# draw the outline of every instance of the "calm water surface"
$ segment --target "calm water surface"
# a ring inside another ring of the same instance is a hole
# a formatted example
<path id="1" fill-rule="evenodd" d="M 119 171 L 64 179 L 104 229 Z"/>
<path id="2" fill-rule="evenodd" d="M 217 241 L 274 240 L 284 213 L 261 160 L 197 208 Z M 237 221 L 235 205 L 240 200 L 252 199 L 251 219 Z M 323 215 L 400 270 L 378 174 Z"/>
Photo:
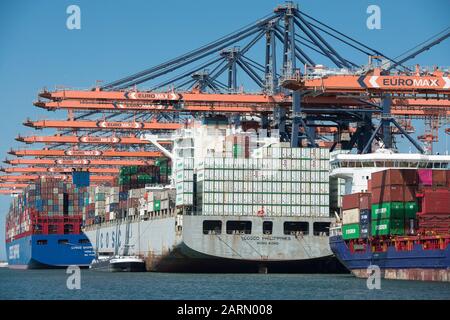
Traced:
<path id="1" fill-rule="evenodd" d="M 66 284 L 69 275 L 63 270 L 10 270 L 6 268 L 0 268 L 0 299 L 153 299 L 253 299 L 257 300 L 266 299 L 371 299 L 450 299 L 450 284 L 446 283 L 390 280 L 382 280 L 381 290 L 367 290 L 365 279 L 357 279 L 350 275 L 282 274 L 180 274 L 158 273 L 110 273 L 87 270 L 81 270 L 81 290 L 68 290 Z"/>

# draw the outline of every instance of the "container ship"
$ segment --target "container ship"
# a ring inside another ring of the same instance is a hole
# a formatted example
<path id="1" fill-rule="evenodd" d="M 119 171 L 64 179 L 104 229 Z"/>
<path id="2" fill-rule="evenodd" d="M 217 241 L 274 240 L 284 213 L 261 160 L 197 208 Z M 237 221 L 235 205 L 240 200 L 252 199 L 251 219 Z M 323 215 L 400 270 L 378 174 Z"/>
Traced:
<path id="1" fill-rule="evenodd" d="M 249 133 L 222 121 L 193 121 L 172 135 L 173 148 L 170 152 L 159 145 L 156 136 L 146 136 L 142 138 L 152 142 L 167 156 L 166 161 L 161 160 L 158 164 L 160 172 L 146 173 L 137 167 L 125 167 L 120 171 L 119 188 L 89 189 L 91 202 L 86 207 L 84 232 L 90 240 L 98 256 L 138 256 L 145 259 L 147 271 L 205 272 L 337 272 L 345 270 L 331 252 L 328 241 L 330 223 L 334 220 L 330 215 L 329 204 L 329 150 L 319 148 L 292 148 L 275 137 L 265 137 L 259 132 Z M 167 184 L 159 183 L 166 174 Z M 145 183 L 146 179 L 155 183 Z"/>
<path id="2" fill-rule="evenodd" d="M 9 212 L 6 217 L 6 249 L 9 268 L 19 269 L 62 268 L 72 265 L 87 267 L 95 256 L 90 240 L 81 232 L 82 218 L 81 208 L 84 197 L 84 189 L 75 187 L 72 183 L 67 183 L 58 179 L 46 177 L 41 177 L 31 184 L 20 194 L 13 196 Z"/>
<path id="3" fill-rule="evenodd" d="M 434 281 L 450 281 L 450 172 L 449 167 L 450 157 L 444 156 L 423 155 L 414 157 L 413 155 L 396 155 L 397 158 L 384 155 L 391 159 L 389 166 L 406 166 L 411 165 L 417 168 L 400 169 L 392 168 L 379 171 L 379 168 L 372 169 L 368 174 L 367 169 L 356 169 L 354 173 L 357 178 L 362 172 L 367 184 L 358 183 L 359 192 L 354 192 L 343 196 L 341 219 L 331 228 L 330 247 L 340 261 L 357 277 L 369 277 L 368 267 L 374 265 L 380 268 L 382 278 L 391 279 Z M 340 170 L 344 156 L 334 164 L 339 176 L 345 178 L 346 169 Z M 349 156 L 344 167 L 353 166 Z M 373 160 L 381 164 L 379 159 Z"/>

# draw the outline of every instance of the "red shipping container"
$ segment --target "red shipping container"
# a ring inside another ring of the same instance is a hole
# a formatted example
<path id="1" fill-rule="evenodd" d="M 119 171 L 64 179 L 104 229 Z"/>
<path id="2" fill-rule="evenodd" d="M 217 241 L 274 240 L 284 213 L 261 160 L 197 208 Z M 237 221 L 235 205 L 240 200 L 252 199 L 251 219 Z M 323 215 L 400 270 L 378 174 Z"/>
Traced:
<path id="1" fill-rule="evenodd" d="M 447 184 L 447 170 L 433 170 L 432 173 L 432 182 L 434 186 L 444 186 L 444 188 Z"/>
<path id="2" fill-rule="evenodd" d="M 404 186 L 404 201 L 407 202 L 411 202 L 416 200 L 417 187 L 415 186 Z"/>
<path id="3" fill-rule="evenodd" d="M 370 209 L 371 204 L 370 197 L 371 197 L 370 193 L 353 193 L 355 194 L 351 194 L 345 195 L 343 197 L 342 204 L 342 208 L 343 210 L 347 210 L 356 208 L 363 209 Z"/>
<path id="4" fill-rule="evenodd" d="M 372 204 L 376 204 L 386 202 L 404 202 L 405 200 L 405 187 L 402 185 L 386 185 L 388 186 L 380 187 L 373 187 L 372 190 L 372 199 L 371 197 Z"/>
<path id="5" fill-rule="evenodd" d="M 435 189 L 431 188 L 424 188 L 417 195 L 418 202 L 419 206 L 419 210 L 418 214 L 421 215 L 450 214 L 450 189 L 444 188 Z"/>
<path id="6" fill-rule="evenodd" d="M 382 171 L 372 173 L 372 182 L 371 184 L 372 188 L 385 186 L 386 185 L 417 185 L 418 181 L 416 169 L 389 169 Z"/>

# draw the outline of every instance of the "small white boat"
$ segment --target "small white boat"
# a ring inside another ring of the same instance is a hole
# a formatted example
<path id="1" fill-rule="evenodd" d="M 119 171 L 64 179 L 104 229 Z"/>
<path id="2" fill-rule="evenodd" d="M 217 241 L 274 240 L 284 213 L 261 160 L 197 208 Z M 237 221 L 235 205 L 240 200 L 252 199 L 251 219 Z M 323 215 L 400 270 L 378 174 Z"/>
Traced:
<path id="1" fill-rule="evenodd" d="M 142 272 L 146 271 L 144 259 L 137 256 L 110 256 L 106 257 L 100 257 L 94 260 L 91 264 L 89 268 L 93 270 L 99 271 L 120 272 Z"/>

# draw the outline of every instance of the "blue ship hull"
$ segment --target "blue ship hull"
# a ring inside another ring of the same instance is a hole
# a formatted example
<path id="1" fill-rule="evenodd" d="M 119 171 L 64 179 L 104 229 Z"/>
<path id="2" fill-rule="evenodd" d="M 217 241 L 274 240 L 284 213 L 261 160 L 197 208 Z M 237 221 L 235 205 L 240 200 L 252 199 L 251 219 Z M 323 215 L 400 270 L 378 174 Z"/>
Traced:
<path id="1" fill-rule="evenodd" d="M 6 243 L 6 247 L 9 267 L 17 269 L 61 268 L 64 268 L 70 265 L 75 265 L 81 267 L 88 267 L 91 262 L 95 257 L 95 253 L 92 245 L 84 234 L 71 234 L 61 235 L 32 235 L 17 239 L 10 242 Z"/>
<path id="2" fill-rule="evenodd" d="M 372 252 L 370 246 L 367 246 L 365 251 L 351 252 L 346 243 L 341 236 L 330 236 L 330 245 L 331 249 L 341 263 L 355 275 L 359 277 L 368 277 L 367 268 L 372 265 L 378 266 L 382 272 L 382 277 L 394 279 L 425 280 L 450 281 L 450 246 L 443 250 L 439 249 L 428 250 L 424 250 L 421 245 L 416 245 L 409 251 L 397 251 L 394 246 L 388 247 L 387 252 Z"/>

